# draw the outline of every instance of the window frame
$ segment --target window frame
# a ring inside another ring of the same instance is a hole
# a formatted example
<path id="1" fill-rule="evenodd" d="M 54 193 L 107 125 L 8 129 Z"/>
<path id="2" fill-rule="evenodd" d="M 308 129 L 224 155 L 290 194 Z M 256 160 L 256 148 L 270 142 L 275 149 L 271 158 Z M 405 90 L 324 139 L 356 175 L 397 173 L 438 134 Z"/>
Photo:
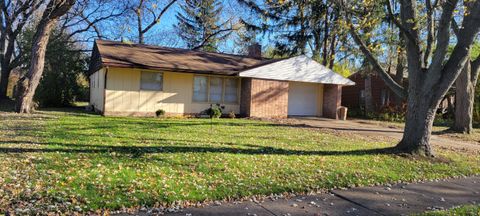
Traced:
<path id="1" fill-rule="evenodd" d="M 165 73 L 163 72 L 153 71 L 149 71 L 144 70 L 140 71 L 139 90 L 142 91 L 159 92 L 163 92 L 164 90 L 164 85 Z M 162 78 L 161 83 L 161 88 L 160 90 L 144 89 L 142 87 L 142 73 L 150 73 L 161 74 Z"/>
<path id="2" fill-rule="evenodd" d="M 210 90 L 209 82 L 210 84 L 209 80 L 210 78 L 206 76 L 202 76 L 194 75 L 192 81 L 192 102 L 195 103 L 207 103 L 210 101 L 209 88 Z M 206 79 L 206 101 L 198 101 L 194 99 L 195 91 L 195 77 L 205 77 Z"/>
<path id="3" fill-rule="evenodd" d="M 211 75 L 195 74 L 192 79 L 192 103 L 209 104 L 216 104 L 216 103 L 228 105 L 239 105 L 240 103 L 241 82 L 241 78 L 232 76 L 221 76 Z M 206 91 L 207 97 L 207 101 L 198 101 L 194 100 L 194 96 L 195 90 L 194 92 L 195 86 L 195 77 L 206 77 L 207 79 L 207 85 L 206 83 L 207 89 L 207 93 Z M 222 86 L 221 101 L 219 102 L 212 102 L 210 96 L 210 83 L 211 77 L 220 78 L 222 79 Z M 237 81 L 237 88 L 236 95 L 237 93 L 237 98 L 236 102 L 225 102 L 225 99 L 226 79 L 233 79 Z"/>

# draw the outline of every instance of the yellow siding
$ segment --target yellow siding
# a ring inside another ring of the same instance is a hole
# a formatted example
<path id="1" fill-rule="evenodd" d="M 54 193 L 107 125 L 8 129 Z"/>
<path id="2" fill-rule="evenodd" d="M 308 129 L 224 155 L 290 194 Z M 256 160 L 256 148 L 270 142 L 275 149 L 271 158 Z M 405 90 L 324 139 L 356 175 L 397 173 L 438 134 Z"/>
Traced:
<path id="1" fill-rule="evenodd" d="M 210 103 L 202 103 L 192 102 L 193 88 L 193 78 L 194 74 L 170 72 L 163 72 L 163 91 L 150 91 L 140 90 L 140 75 L 142 70 L 138 69 L 122 68 L 109 68 L 107 75 L 107 82 L 105 106 L 105 111 L 107 114 L 136 115 L 142 114 L 151 115 L 157 110 L 162 109 L 168 113 L 179 114 L 187 114 L 198 113 L 210 107 Z M 232 112 L 239 113 L 239 103 L 232 105 L 225 105 L 224 113 Z"/>
<path id="2" fill-rule="evenodd" d="M 90 105 L 95 107 L 93 108 L 97 110 L 98 111 L 103 112 L 104 108 L 104 97 L 105 73 L 105 69 L 101 69 L 90 75 Z"/>
<path id="3" fill-rule="evenodd" d="M 317 111 L 317 115 L 319 116 L 323 116 L 323 89 L 324 85 L 322 84 L 318 84 L 318 95 L 319 99 L 318 97 Z"/>

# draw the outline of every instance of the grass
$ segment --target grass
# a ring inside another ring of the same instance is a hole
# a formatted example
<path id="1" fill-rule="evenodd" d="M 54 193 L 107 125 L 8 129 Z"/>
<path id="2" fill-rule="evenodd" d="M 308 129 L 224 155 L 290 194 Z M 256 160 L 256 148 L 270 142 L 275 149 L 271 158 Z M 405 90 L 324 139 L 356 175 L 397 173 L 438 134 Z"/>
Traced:
<path id="1" fill-rule="evenodd" d="M 421 216 L 479 216 L 480 214 L 480 205 L 464 205 L 466 206 L 461 206 L 459 207 L 441 211 L 432 211 L 421 214 L 418 215 Z"/>
<path id="2" fill-rule="evenodd" d="M 411 158 L 382 153 L 381 149 L 391 147 L 394 143 L 377 142 L 349 134 L 332 131 L 294 127 L 244 119 L 170 119 L 103 117 L 76 111 L 45 111 L 32 116 L 0 112 L 0 207 L 0 213 L 13 209 L 22 209 L 29 214 L 36 211 L 95 211 L 101 209 L 115 209 L 148 206 L 190 205 L 200 201 L 237 199 L 257 195 L 278 194 L 288 192 L 306 192 L 339 187 L 348 187 L 407 181 L 444 178 L 455 176 L 480 174 L 480 160 L 477 156 L 440 150 L 436 153 L 445 160 L 432 160 L 420 158 Z"/>

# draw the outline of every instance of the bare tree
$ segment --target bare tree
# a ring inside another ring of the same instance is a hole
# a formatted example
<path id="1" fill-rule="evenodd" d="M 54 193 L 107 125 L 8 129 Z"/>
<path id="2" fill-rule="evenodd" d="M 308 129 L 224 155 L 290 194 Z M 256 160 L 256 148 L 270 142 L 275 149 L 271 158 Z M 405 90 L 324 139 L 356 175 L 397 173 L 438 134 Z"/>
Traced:
<path id="1" fill-rule="evenodd" d="M 136 4 L 129 6 L 129 9 L 134 12 L 137 24 L 138 43 L 143 44 L 145 43 L 145 34 L 151 30 L 155 25 L 159 24 L 161 20 L 164 15 L 174 4 L 178 0 L 170 0 L 164 7 L 160 9 L 157 1 L 143 0 L 139 0 Z M 151 19 L 146 23 L 143 22 L 149 19 L 146 19 L 147 16 L 151 16 Z"/>
<path id="2" fill-rule="evenodd" d="M 36 29 L 37 29 L 34 36 L 34 41 L 32 46 L 30 67 L 27 74 L 19 80 L 18 88 L 18 95 L 16 103 L 16 111 L 20 113 L 30 113 L 32 110 L 32 102 L 35 91 L 38 85 L 43 72 L 46 48 L 50 35 L 52 29 L 55 25 L 60 17 L 66 14 L 75 3 L 77 0 L 50 0 L 45 9 Z"/>
<path id="3" fill-rule="evenodd" d="M 96 37 L 101 39 L 105 37 L 99 25 L 103 22 L 112 20 L 121 16 L 124 16 L 127 9 L 124 3 L 113 0 L 79 0 L 71 10 L 62 19 L 62 23 L 61 28 L 63 31 L 70 30 L 68 37 L 69 41 L 73 37 L 80 34 L 84 33 L 88 31 L 93 31 Z"/>
<path id="4" fill-rule="evenodd" d="M 406 120 L 403 138 L 396 147 L 397 151 L 430 156 L 434 155 L 430 142 L 431 132 L 434 118 L 439 104 L 462 70 L 467 62 L 470 49 L 480 29 L 480 0 L 464 2 L 465 11 L 459 32 L 456 38 L 456 43 L 451 55 L 447 55 L 447 48 L 452 41 L 450 31 L 455 10 L 460 7 L 458 0 L 437 1 L 433 3 L 428 0 L 425 6 L 427 10 L 427 26 L 423 26 L 420 18 L 425 11 L 419 9 L 417 0 L 400 0 L 400 18 L 393 12 L 390 0 L 386 0 L 388 18 L 392 19 L 401 32 L 405 40 L 406 48 L 408 79 L 409 84 L 407 90 L 394 80 L 381 65 L 363 41 L 357 30 L 360 23 L 365 23 L 370 17 L 355 17 L 355 8 L 343 1 L 339 4 L 349 17 L 350 34 L 379 75 L 392 90 L 398 95 L 408 95 L 408 101 Z M 425 29 L 427 36 L 426 45 L 422 47 L 422 33 Z M 441 13 L 439 20 L 435 20 L 430 15 L 433 11 Z M 473 72 L 479 68 L 472 68 Z"/>
<path id="5" fill-rule="evenodd" d="M 0 63 L 1 67 L 0 84 L 0 99 L 7 97 L 7 89 L 10 75 L 12 70 L 16 67 L 20 65 L 19 54 L 16 55 L 16 42 L 17 38 L 22 31 L 25 25 L 29 22 L 32 15 L 40 6 L 43 2 L 43 0 L 8 1 L 5 0 L 0 0 L 0 7 L 1 12 L 0 17 L 1 21 L 0 30 Z"/>

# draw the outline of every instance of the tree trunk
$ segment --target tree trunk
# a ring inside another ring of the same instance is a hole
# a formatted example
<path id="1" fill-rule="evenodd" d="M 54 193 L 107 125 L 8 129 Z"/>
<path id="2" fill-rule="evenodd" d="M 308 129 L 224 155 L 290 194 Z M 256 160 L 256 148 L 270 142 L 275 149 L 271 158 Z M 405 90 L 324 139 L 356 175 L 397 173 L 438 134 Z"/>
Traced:
<path id="1" fill-rule="evenodd" d="M 1 67 L 0 88 L 0 99 L 4 99 L 7 98 L 7 92 L 9 81 L 10 76 L 12 68 L 11 67 L 11 61 L 14 50 L 14 40 L 10 39 L 9 38 L 6 51 L 2 58 Z M 13 35 L 10 36 L 13 37 Z"/>
<path id="2" fill-rule="evenodd" d="M 7 93 L 8 85 L 10 74 L 11 71 L 7 69 L 7 70 L 2 66 L 0 78 L 0 99 L 4 99 L 7 98 Z"/>
<path id="3" fill-rule="evenodd" d="M 46 49 L 51 31 L 55 24 L 57 20 L 42 20 L 39 24 L 34 39 L 32 50 L 31 65 L 28 72 L 25 77 L 22 77 L 19 82 L 18 91 L 18 99 L 16 107 L 16 111 L 20 113 L 30 113 L 32 110 L 33 97 L 36 89 L 40 81 L 43 72 L 45 60 L 45 55 Z"/>
<path id="4" fill-rule="evenodd" d="M 475 83 L 472 82 L 470 61 L 467 61 L 461 73 L 455 82 L 456 89 L 455 92 L 455 113 L 454 124 L 451 129 L 457 132 L 466 133 L 470 134 L 472 131 L 473 111 L 475 91 Z"/>
<path id="5" fill-rule="evenodd" d="M 7 74 L 8 71 L 3 69 L 4 65 L 5 53 L 7 41 L 7 33 L 5 28 L 2 28 L 2 30 L 0 33 L 0 62 L 1 66 L 0 83 L 0 99 L 6 98 L 7 97 L 8 79 L 10 75 L 9 73 Z M 3 24 L 3 16 L 0 16 L 0 20 Z"/>
<path id="6" fill-rule="evenodd" d="M 335 55 L 336 39 L 336 35 L 332 35 L 331 40 L 330 48 L 329 61 L 329 69 L 333 70 L 335 61 Z"/>
<path id="7" fill-rule="evenodd" d="M 322 64 L 325 66 L 327 66 L 328 60 L 328 49 L 329 31 L 329 21 L 328 23 L 329 15 L 328 10 L 326 10 L 325 13 L 324 30 L 323 47 L 323 55 Z"/>
<path id="8" fill-rule="evenodd" d="M 429 95 L 421 95 L 409 94 L 408 99 L 408 108 L 407 110 L 405 127 L 403 137 L 399 144 L 396 147 L 399 152 L 409 153 L 418 155 L 429 156 L 434 156 L 434 153 L 431 147 L 430 142 L 431 133 L 437 107 L 439 102 L 432 105 L 431 101 L 440 101 L 438 100 L 434 100 L 433 96 Z"/>
<path id="9" fill-rule="evenodd" d="M 403 81 L 404 71 L 405 58 L 404 56 L 405 54 L 402 47 L 400 50 L 398 53 L 397 63 L 396 68 L 396 72 L 394 80 L 399 84 L 402 85 Z M 401 106 L 403 102 L 403 98 L 397 95 L 395 95 L 395 104 L 398 108 L 399 107 Z"/>
<path id="10" fill-rule="evenodd" d="M 366 114 L 370 114 L 370 113 L 374 112 L 373 105 L 372 86 L 372 81 L 371 74 L 367 74 L 365 78 L 365 86 L 364 90 L 365 100 L 365 110 Z"/>
<path id="11" fill-rule="evenodd" d="M 76 0 L 64 0 L 60 1 L 54 0 L 50 0 L 48 4 L 36 29 L 32 46 L 30 67 L 27 74 L 18 81 L 17 93 L 16 111 L 20 113 L 29 113 L 32 111 L 33 99 L 34 94 L 42 76 L 44 67 L 46 49 L 52 28 L 54 27 L 59 17 L 60 17 L 67 13 L 70 8 L 75 4 Z"/>

